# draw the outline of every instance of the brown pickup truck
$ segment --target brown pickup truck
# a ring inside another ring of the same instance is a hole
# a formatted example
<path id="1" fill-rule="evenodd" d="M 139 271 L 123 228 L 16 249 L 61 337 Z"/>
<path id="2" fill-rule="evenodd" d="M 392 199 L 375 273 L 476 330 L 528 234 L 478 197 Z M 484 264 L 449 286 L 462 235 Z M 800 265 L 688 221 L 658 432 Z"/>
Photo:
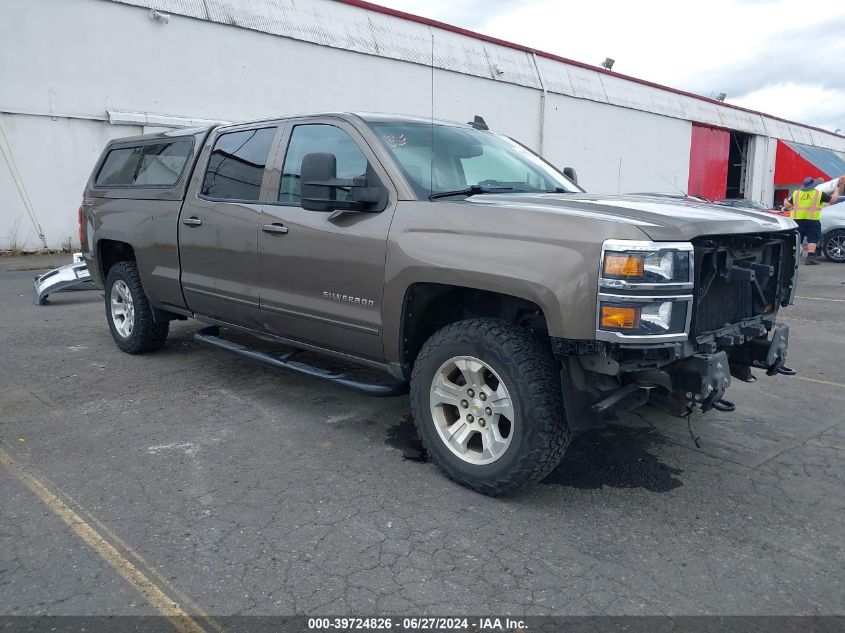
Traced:
<path id="1" fill-rule="evenodd" d="M 798 261 L 795 225 L 790 220 L 749 210 L 650 196 L 607 196 L 584 193 L 569 170 L 560 171 L 520 144 L 489 129 L 479 116 L 469 125 L 393 115 L 332 113 L 140 136 L 110 142 L 94 169 L 79 212 L 82 251 L 94 281 L 104 288 L 106 318 L 117 347 L 134 354 L 154 351 L 165 343 L 170 320 L 194 318 L 205 323 L 196 339 L 268 364 L 314 375 L 372 395 L 409 394 L 420 437 L 434 461 L 454 480 L 486 494 L 500 494 L 546 476 L 560 462 L 571 435 L 647 402 L 680 417 L 721 405 L 731 376 L 751 382 L 753 366 L 774 375 L 786 358 L 788 328 L 775 322 L 779 307 L 793 301 Z M 230 341 L 233 330 L 384 371 L 383 379 L 367 381 L 297 360 L 295 351 L 278 356 Z"/>

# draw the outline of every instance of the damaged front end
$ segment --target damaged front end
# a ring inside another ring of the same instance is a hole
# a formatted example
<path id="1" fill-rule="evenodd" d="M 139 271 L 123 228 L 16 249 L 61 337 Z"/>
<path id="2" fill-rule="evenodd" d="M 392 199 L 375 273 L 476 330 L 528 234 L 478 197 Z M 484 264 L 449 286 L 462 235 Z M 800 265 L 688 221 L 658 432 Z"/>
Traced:
<path id="1" fill-rule="evenodd" d="M 733 378 L 753 383 L 752 367 L 762 369 L 769 375 L 777 374 L 786 360 L 789 327 L 775 323 L 778 309 L 794 300 L 799 248 L 794 231 L 775 233 L 700 237 L 689 243 L 670 243 L 607 241 L 603 249 L 597 308 L 597 333 L 595 341 L 552 340 L 553 348 L 561 362 L 563 387 L 569 423 L 574 430 L 617 418 L 619 414 L 648 402 L 678 417 L 685 417 L 694 409 L 728 408 L 723 397 Z"/>

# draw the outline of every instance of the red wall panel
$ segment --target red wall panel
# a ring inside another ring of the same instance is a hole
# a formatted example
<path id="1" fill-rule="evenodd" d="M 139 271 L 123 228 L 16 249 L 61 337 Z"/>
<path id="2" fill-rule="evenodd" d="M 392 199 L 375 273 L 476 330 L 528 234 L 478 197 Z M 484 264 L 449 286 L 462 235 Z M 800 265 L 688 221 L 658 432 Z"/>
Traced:
<path id="1" fill-rule="evenodd" d="M 822 177 L 825 181 L 830 179 L 834 176 L 822 172 L 819 168 L 806 160 L 799 154 L 783 142 L 778 139 L 777 146 L 774 179 L 775 186 L 784 185 L 800 185 L 807 176 L 815 178 Z"/>
<path id="2" fill-rule="evenodd" d="M 689 195 L 699 195 L 714 200 L 724 199 L 726 192 L 730 139 L 730 135 L 728 131 L 701 125 L 693 124 L 692 128 L 688 190 Z"/>

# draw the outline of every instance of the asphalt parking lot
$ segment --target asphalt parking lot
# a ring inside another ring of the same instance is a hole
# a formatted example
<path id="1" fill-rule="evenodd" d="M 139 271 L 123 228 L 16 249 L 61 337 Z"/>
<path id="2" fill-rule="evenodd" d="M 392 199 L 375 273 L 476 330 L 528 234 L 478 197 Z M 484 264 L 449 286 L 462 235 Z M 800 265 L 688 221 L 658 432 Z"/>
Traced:
<path id="1" fill-rule="evenodd" d="M 0 614 L 156 614 L 164 595 L 187 611 L 214 614 L 842 614 L 845 610 L 842 564 L 845 539 L 845 266 L 832 264 L 802 269 L 798 304 L 781 313 L 790 330 L 790 364 L 800 372 L 796 378 L 759 376 L 757 384 L 734 384 L 728 396 L 739 405 L 734 414 L 711 412 L 692 421 L 702 447 L 697 450 L 684 423 L 650 410 L 575 440 L 560 468 L 538 487 L 506 499 L 489 499 L 454 485 L 424 460 L 413 435 L 407 398 L 370 399 L 308 377 L 273 370 L 193 343 L 197 322 L 176 322 L 164 350 L 147 356 L 123 355 L 110 340 L 99 291 L 56 294 L 48 306 L 36 307 L 31 302 L 32 269 L 45 264 L 42 258 L 1 258 L 0 273 Z"/>

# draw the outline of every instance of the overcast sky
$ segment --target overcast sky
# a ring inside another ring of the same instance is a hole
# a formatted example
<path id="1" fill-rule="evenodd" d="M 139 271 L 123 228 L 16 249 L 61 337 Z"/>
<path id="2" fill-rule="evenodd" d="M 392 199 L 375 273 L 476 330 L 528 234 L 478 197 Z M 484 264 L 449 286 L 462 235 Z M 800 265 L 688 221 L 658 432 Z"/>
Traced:
<path id="1" fill-rule="evenodd" d="M 698 2 L 687 0 L 604 0 L 588 2 L 553 0 L 374 0 L 381 4 L 587 63 L 598 64 L 608 56 L 616 60 L 614 71 L 708 96 L 727 92 L 726 102 L 832 130 L 845 128 L 845 0 L 710 0 Z"/>

